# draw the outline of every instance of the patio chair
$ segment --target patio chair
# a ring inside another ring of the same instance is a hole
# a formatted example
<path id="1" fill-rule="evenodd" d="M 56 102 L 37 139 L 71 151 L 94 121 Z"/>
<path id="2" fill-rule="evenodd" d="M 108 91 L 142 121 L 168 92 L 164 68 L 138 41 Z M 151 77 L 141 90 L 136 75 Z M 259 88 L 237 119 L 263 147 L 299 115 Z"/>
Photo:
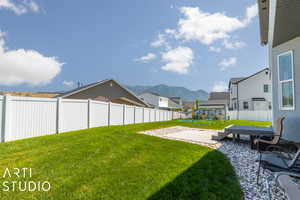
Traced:
<path id="1" fill-rule="evenodd" d="M 263 143 L 271 145 L 275 145 L 279 144 L 280 139 L 282 135 L 283 127 L 283 122 L 285 118 L 286 117 L 279 117 L 276 121 L 276 130 L 274 134 L 271 139 L 271 140 L 266 139 L 266 137 L 264 136 L 256 138 L 253 143 L 256 145 L 258 151 L 260 151 L 259 143 Z"/>
<path id="2" fill-rule="evenodd" d="M 276 185 L 277 185 L 284 190 L 285 194 L 288 198 L 290 200 L 298 200 L 300 195 L 300 174 L 298 173 L 286 171 L 284 171 L 282 172 L 276 173 L 275 177 L 275 181 Z"/>
<path id="3" fill-rule="evenodd" d="M 287 171 L 294 172 L 300 172 L 300 164 L 299 160 L 300 156 L 300 149 L 299 147 L 297 151 L 293 156 L 288 152 L 279 151 L 275 153 L 265 152 L 260 154 L 259 165 L 257 175 L 257 185 L 259 181 L 260 169 L 260 168 L 267 169 L 273 172 Z M 281 147 L 280 150 L 282 150 Z"/>

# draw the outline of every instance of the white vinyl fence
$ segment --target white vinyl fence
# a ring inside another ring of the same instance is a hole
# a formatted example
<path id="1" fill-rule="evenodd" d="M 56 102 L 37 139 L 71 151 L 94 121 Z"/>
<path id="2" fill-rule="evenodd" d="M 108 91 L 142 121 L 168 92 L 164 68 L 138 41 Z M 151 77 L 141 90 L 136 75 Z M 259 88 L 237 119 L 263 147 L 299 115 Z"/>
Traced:
<path id="1" fill-rule="evenodd" d="M 0 94 L 0 128 L 1 142 L 33 137 L 52 134 L 95 127 L 104 126 L 130 124 L 147 122 L 164 121 L 175 119 L 177 119 L 177 113 L 169 111 L 124 105 L 91 100 L 81 100 L 54 98 L 34 98 L 30 97 L 2 96 Z"/>
<path id="2" fill-rule="evenodd" d="M 253 111 L 246 111 L 242 110 L 244 111 L 229 111 L 228 114 L 230 118 L 230 120 L 243 120 L 260 121 L 272 121 L 272 112 L 271 110 Z"/>

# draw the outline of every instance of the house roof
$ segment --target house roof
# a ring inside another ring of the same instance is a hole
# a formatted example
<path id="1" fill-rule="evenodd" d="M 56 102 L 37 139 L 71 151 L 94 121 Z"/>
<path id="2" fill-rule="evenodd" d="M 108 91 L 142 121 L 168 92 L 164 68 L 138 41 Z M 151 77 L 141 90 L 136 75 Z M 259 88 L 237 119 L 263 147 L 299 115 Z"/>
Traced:
<path id="1" fill-rule="evenodd" d="M 226 99 L 224 100 L 214 100 L 200 101 L 199 106 L 203 106 L 214 105 L 226 105 L 228 104 L 228 100 Z"/>
<path id="2" fill-rule="evenodd" d="M 208 101 L 209 100 L 228 100 L 229 98 L 229 92 L 211 92 L 209 95 Z"/>
<path id="3" fill-rule="evenodd" d="M 265 44 L 264 45 L 268 43 L 268 38 L 269 20 L 269 0 L 258 0 L 259 19 L 260 27 L 260 32 L 261 44 Z"/>
<path id="4" fill-rule="evenodd" d="M 293 39 L 300 35 L 300 19 L 299 21 L 300 14 L 299 10 L 300 4 L 300 0 L 258 0 L 260 30 L 261 44 L 269 44 L 275 47 L 283 43 Z"/>
<path id="5" fill-rule="evenodd" d="M 140 101 L 140 103 L 145 104 L 143 105 L 149 106 L 148 104 L 141 99 L 128 89 L 116 81 L 112 79 L 106 79 L 101 81 L 100 81 L 86 85 L 83 86 L 69 91 L 64 93 L 57 96 L 56 97 L 66 98 L 67 97 L 80 92 L 88 89 L 91 88 L 101 85 L 110 81 L 112 81 L 118 85 L 120 87 L 126 91 Z"/>
<path id="6" fill-rule="evenodd" d="M 258 74 L 267 70 L 269 70 L 269 68 L 265 68 L 247 77 L 242 79 L 235 82 L 237 84 L 250 78 Z"/>
<path id="7" fill-rule="evenodd" d="M 228 88 L 230 88 L 231 83 L 232 84 L 235 84 L 239 81 L 245 78 L 246 77 L 238 77 L 234 78 L 231 78 L 229 81 L 229 82 Z"/>

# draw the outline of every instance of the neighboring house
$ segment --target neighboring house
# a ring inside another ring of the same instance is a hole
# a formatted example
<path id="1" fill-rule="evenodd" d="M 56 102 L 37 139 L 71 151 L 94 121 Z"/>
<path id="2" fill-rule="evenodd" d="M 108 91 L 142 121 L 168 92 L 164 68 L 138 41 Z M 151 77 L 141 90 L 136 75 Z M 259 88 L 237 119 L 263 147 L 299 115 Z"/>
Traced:
<path id="1" fill-rule="evenodd" d="M 109 80 L 105 80 L 94 83 L 80 87 L 57 96 L 57 97 L 75 99 L 90 99 L 110 102 L 122 104 L 132 105 L 137 106 L 148 107 L 150 106 L 138 97 L 132 92 L 117 82 L 117 81 L 111 79 Z"/>
<path id="2" fill-rule="evenodd" d="M 271 91 L 272 87 L 271 79 L 269 70 L 270 69 L 266 68 L 256 73 L 244 78 L 232 78 L 229 83 L 230 103 L 229 101 L 230 110 L 234 110 L 241 111 L 245 110 L 256 111 L 269 110 L 271 109 L 272 95 Z"/>
<path id="3" fill-rule="evenodd" d="M 183 106 L 183 101 L 181 97 L 170 97 L 170 101 L 171 100 L 177 104 L 181 106 Z"/>
<path id="4" fill-rule="evenodd" d="M 261 43 L 265 45 L 268 44 L 270 69 L 272 74 L 272 83 L 273 87 L 272 91 L 273 99 L 272 97 L 273 105 L 273 124 L 278 117 L 285 116 L 286 118 L 284 122 L 283 138 L 287 139 L 287 140 L 300 141 L 299 129 L 300 125 L 300 56 L 300 1 L 292 0 L 258 0 L 259 10 L 260 29 L 261 39 Z"/>
<path id="5" fill-rule="evenodd" d="M 182 109 L 182 106 L 171 100 L 170 98 L 161 96 L 158 94 L 151 92 L 146 92 L 140 95 L 139 94 L 139 99 L 140 98 L 148 104 L 156 108 L 163 109 L 171 110 Z"/>
<path id="6" fill-rule="evenodd" d="M 196 112 L 196 116 L 201 119 L 218 120 L 223 120 L 227 119 L 228 112 L 229 94 L 228 92 L 211 92 L 207 101 L 200 101 L 199 106 L 198 104 L 198 109 Z"/>

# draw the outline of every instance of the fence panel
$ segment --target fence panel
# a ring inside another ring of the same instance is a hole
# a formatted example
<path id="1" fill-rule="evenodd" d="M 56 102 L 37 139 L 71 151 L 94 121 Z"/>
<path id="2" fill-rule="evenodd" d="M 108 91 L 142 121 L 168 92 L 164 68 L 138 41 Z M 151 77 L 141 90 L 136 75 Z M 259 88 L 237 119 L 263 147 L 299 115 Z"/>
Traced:
<path id="1" fill-rule="evenodd" d="M 64 132 L 76 130 L 84 129 L 88 128 L 88 100 L 80 100 L 62 99 L 59 106 L 60 113 L 59 122 L 60 132 Z"/>
<path id="2" fill-rule="evenodd" d="M 124 124 L 134 124 L 134 118 L 135 118 L 134 114 L 135 110 L 134 112 L 134 106 L 131 106 L 125 105 L 125 115 Z"/>
<path id="3" fill-rule="evenodd" d="M 144 108 L 144 122 L 149 122 L 150 120 L 150 110 L 148 108 Z"/>
<path id="4" fill-rule="evenodd" d="M 5 141 L 9 141 L 26 138 L 40 136 L 48 134 L 56 134 L 56 121 L 57 101 L 56 99 L 44 98 L 17 97 L 9 96 L 8 105 L 9 111 L 7 126 L 8 124 L 7 130 L 5 134 Z"/>
<path id="5" fill-rule="evenodd" d="M 2 127 L 3 125 L 2 126 L 3 121 L 2 117 L 3 113 L 3 96 L 0 96 L 0 139 L 2 136 Z"/>
<path id="6" fill-rule="evenodd" d="M 143 108 L 139 107 L 135 107 L 135 123 L 142 123 L 143 121 Z"/>
<path id="7" fill-rule="evenodd" d="M 161 110 L 159 112 L 159 121 L 164 121 L 164 119 L 163 116 L 164 118 L 163 113 L 165 111 Z"/>
<path id="8" fill-rule="evenodd" d="M 271 110 L 266 110 L 264 111 L 229 111 L 229 115 L 231 120 L 244 120 L 261 121 L 272 121 L 272 114 Z"/>
<path id="9" fill-rule="evenodd" d="M 160 114 L 159 110 L 155 110 L 155 121 L 158 121 L 156 122 L 160 121 Z"/>
<path id="10" fill-rule="evenodd" d="M 123 109 L 124 109 L 123 105 L 119 104 L 117 104 L 111 103 L 110 108 L 110 123 L 108 124 L 113 125 L 122 125 L 123 123 Z"/>
<path id="11" fill-rule="evenodd" d="M 154 122 L 155 120 L 155 110 L 154 109 L 150 109 L 150 122 Z"/>
<path id="12" fill-rule="evenodd" d="M 90 104 L 90 127 L 94 127 L 107 126 L 108 124 L 108 104 L 107 102 L 93 101 L 91 99 Z"/>

